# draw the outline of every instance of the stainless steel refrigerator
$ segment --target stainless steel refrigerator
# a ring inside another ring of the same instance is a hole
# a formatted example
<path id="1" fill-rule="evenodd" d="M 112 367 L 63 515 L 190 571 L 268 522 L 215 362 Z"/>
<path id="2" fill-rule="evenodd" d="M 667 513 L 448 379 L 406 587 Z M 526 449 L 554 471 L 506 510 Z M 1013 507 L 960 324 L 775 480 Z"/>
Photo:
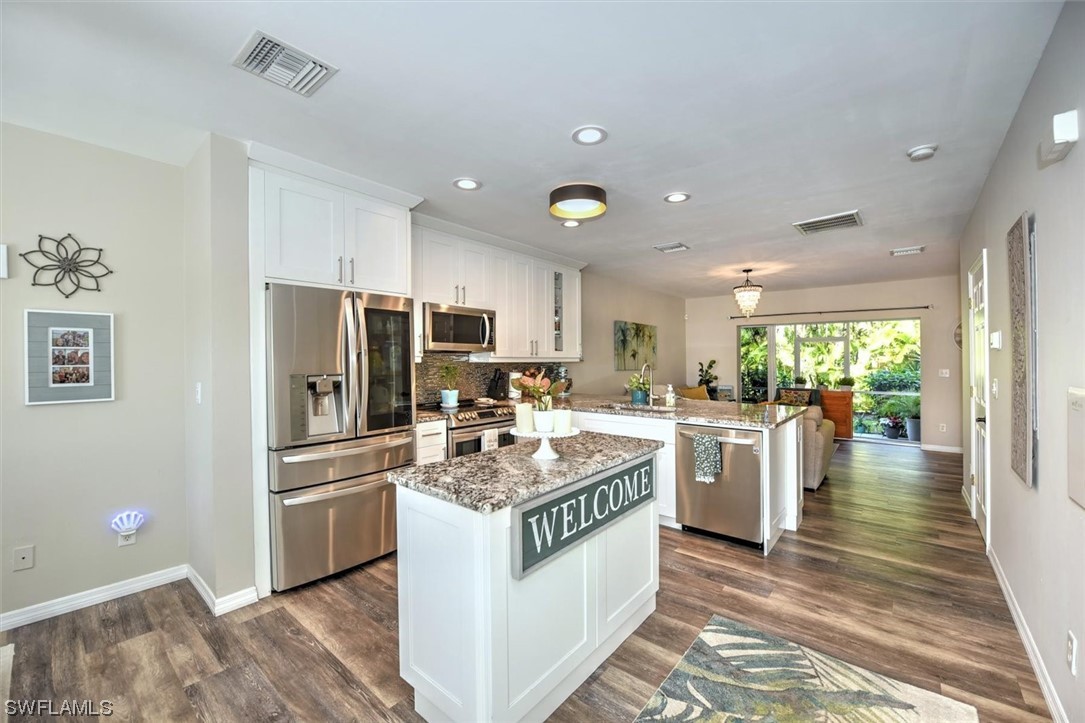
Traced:
<path id="1" fill-rule="evenodd" d="M 414 373 L 411 325 L 412 299 L 371 294 L 277 284 L 266 285 L 269 463 L 273 590 L 284 590 L 360 564 L 396 549 L 395 486 L 385 480 L 387 471 L 414 463 Z"/>

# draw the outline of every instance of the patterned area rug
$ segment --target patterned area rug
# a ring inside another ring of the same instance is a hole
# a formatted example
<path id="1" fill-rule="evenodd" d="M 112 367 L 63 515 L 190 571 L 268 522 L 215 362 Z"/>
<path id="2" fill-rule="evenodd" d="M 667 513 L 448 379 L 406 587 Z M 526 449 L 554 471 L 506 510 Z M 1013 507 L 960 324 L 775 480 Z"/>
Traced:
<path id="1" fill-rule="evenodd" d="M 635 720 L 639 721 L 736 721 L 740 720 L 789 721 L 857 721 L 870 722 L 924 721 L 948 723 L 979 721 L 974 707 L 872 672 L 719 616 L 714 616 Z"/>

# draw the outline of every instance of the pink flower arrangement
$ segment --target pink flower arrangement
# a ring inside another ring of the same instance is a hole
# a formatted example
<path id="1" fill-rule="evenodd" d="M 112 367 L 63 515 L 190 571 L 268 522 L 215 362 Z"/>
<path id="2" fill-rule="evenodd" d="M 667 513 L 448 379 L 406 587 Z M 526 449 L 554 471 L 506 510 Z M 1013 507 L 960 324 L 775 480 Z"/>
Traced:
<path id="1" fill-rule="evenodd" d="M 567 382 L 563 381 L 554 382 L 545 376 L 544 371 L 538 368 L 533 368 L 525 371 L 519 379 L 513 380 L 512 385 L 525 396 L 530 397 L 535 401 L 535 407 L 537 411 L 549 411 L 552 407 L 552 396 L 560 393 L 565 389 Z"/>

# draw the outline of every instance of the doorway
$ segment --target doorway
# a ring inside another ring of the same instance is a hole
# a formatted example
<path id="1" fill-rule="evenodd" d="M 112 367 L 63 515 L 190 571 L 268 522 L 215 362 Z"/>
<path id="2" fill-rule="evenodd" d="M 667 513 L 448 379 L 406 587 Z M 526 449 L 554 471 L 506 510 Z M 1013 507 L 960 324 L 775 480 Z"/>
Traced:
<path id="1" fill-rule="evenodd" d="M 977 524 L 988 549 L 990 549 L 990 499 L 988 429 L 989 387 L 987 381 L 987 371 L 989 367 L 989 347 L 986 314 L 988 303 L 986 250 L 985 248 L 969 270 L 969 338 L 970 402 L 971 423 L 970 501 Z"/>

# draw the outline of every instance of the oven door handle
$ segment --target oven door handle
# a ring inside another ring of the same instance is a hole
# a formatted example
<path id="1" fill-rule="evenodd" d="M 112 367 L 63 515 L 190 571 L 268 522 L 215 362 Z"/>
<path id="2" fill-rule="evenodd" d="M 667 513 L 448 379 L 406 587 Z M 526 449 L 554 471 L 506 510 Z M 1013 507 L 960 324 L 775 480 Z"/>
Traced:
<path id="1" fill-rule="evenodd" d="M 466 440 L 481 439 L 486 429 L 471 428 L 458 432 L 452 432 L 451 437 L 452 444 Z M 515 428 L 515 425 L 497 428 L 498 434 L 506 434 Z M 493 430 L 493 427 L 488 428 Z"/>

